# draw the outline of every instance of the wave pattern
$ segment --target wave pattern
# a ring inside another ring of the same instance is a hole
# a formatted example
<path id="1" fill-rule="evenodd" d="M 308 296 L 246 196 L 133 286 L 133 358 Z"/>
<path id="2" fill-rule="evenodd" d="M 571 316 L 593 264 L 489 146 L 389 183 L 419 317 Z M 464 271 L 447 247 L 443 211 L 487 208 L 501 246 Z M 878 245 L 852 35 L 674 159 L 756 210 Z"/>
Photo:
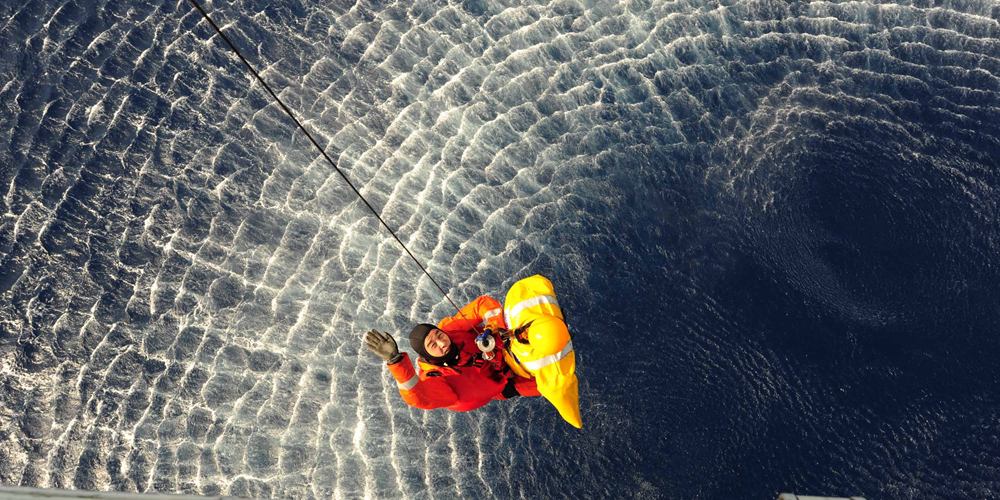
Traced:
<path id="1" fill-rule="evenodd" d="M 5 192 L 0 227 L 0 383 L 0 483 L 38 486 L 292 498 L 718 498 L 805 488 L 882 498 L 975 498 L 995 490 L 996 457 L 959 436 L 996 441 L 995 415 L 989 413 L 991 369 L 960 370 L 968 352 L 929 370 L 956 375 L 967 401 L 984 401 L 963 412 L 941 393 L 920 388 L 924 357 L 948 352 L 934 335 L 907 342 L 890 334 L 958 313 L 979 322 L 959 324 L 958 346 L 976 344 L 976 326 L 996 327 L 997 268 L 1000 100 L 1000 6 L 988 1 L 843 2 L 602 0 L 312 3 L 242 0 L 212 2 L 208 11 L 458 302 L 485 293 L 498 297 L 518 278 L 541 272 L 556 281 L 578 336 L 585 432 L 573 433 L 544 402 L 521 400 L 466 414 L 416 411 L 403 404 L 387 371 L 359 345 L 362 333 L 373 326 L 403 336 L 411 324 L 447 316 L 449 307 L 186 2 L 65 0 L 2 6 L 0 161 Z M 834 324 L 805 345 L 775 319 L 791 313 L 805 324 Z M 658 332 L 632 345 L 620 341 L 632 332 Z M 797 298 L 767 303 L 761 290 Z M 841 374 L 810 375 L 825 362 Z M 869 400 L 899 402 L 890 411 Z"/>

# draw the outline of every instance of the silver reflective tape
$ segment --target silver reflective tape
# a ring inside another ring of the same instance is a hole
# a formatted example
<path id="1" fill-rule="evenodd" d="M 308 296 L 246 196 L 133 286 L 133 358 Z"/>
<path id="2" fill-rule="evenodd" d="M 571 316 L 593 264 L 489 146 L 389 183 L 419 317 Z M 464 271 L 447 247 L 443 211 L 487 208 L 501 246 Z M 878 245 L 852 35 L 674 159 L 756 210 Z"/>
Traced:
<path id="1" fill-rule="evenodd" d="M 510 308 L 505 310 L 505 317 L 507 320 L 508 327 L 513 327 L 510 322 L 511 319 L 515 318 L 525 309 L 543 304 L 552 304 L 558 307 L 559 305 L 555 297 L 551 295 L 540 295 L 522 301 Z"/>
<path id="2" fill-rule="evenodd" d="M 483 318 L 484 318 L 483 322 L 484 324 L 489 323 L 492 318 L 498 315 L 502 314 L 503 310 L 498 308 L 496 309 L 491 310 L 484 314 Z"/>
<path id="3" fill-rule="evenodd" d="M 405 382 L 397 382 L 397 386 L 402 390 L 410 390 L 414 388 L 419 381 L 419 377 L 415 375 Z"/>
<path id="4" fill-rule="evenodd" d="M 544 367 L 559 361 L 571 352 L 572 352 L 573 348 L 571 339 L 562 350 L 558 353 L 550 355 L 531 361 L 523 361 L 521 364 L 526 368 L 530 370 L 538 370 Z"/>

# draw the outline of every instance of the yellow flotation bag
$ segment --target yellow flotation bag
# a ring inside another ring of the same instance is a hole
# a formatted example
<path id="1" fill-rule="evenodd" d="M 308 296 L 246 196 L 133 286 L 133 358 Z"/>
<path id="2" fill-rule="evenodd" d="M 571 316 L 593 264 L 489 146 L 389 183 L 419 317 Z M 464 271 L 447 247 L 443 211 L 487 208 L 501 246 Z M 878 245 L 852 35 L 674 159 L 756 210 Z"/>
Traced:
<path id="1" fill-rule="evenodd" d="M 505 360 L 514 372 L 522 376 L 535 378 L 538 390 L 559 412 L 566 421 L 578 428 L 582 427 L 579 405 L 578 382 L 575 372 L 575 356 L 572 343 L 550 281 L 540 274 L 516 282 L 509 291 L 505 299 L 504 316 L 508 328 L 512 331 L 523 328 L 520 340 L 511 337 L 509 350 L 505 350 Z"/>

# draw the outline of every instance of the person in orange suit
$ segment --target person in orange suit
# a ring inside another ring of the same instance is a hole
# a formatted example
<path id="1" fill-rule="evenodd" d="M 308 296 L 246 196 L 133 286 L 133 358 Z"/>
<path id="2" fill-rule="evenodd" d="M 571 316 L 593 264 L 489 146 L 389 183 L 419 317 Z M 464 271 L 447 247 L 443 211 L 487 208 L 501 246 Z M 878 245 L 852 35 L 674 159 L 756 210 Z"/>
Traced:
<path id="1" fill-rule="evenodd" d="M 539 396 L 534 379 L 517 376 L 505 365 L 502 351 L 503 345 L 500 333 L 505 327 L 502 310 L 499 302 L 489 296 L 481 296 L 462 308 L 459 314 L 441 320 L 437 326 L 426 324 L 415 325 L 410 334 L 410 345 L 419 356 L 418 362 L 419 372 L 415 371 L 407 353 L 400 353 L 392 336 L 373 329 L 366 334 L 364 346 L 382 358 L 396 381 L 401 395 L 406 403 L 417 408 L 426 409 L 446 408 L 455 411 L 467 411 L 482 407 L 494 399 L 505 400 L 519 395 L 528 396 Z M 492 327 L 496 347 L 491 356 L 481 351 L 475 341 L 477 336 L 488 325 Z"/>

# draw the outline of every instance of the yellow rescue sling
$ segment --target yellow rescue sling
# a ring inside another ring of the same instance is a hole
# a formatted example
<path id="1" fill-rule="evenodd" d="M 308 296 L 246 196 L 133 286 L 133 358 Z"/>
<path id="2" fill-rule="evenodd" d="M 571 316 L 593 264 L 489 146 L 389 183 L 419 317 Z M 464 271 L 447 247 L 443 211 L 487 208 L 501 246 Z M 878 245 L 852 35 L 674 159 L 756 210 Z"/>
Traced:
<path id="1" fill-rule="evenodd" d="M 511 332 L 524 327 L 523 342 L 512 338 L 509 349 L 504 352 L 506 362 L 517 375 L 536 378 L 538 391 L 557 409 L 562 417 L 573 426 L 581 429 L 582 425 L 579 407 L 578 382 L 575 372 L 575 356 L 571 340 L 551 282 L 540 274 L 521 280 L 514 284 L 506 296 L 504 308 L 504 319 Z"/>

